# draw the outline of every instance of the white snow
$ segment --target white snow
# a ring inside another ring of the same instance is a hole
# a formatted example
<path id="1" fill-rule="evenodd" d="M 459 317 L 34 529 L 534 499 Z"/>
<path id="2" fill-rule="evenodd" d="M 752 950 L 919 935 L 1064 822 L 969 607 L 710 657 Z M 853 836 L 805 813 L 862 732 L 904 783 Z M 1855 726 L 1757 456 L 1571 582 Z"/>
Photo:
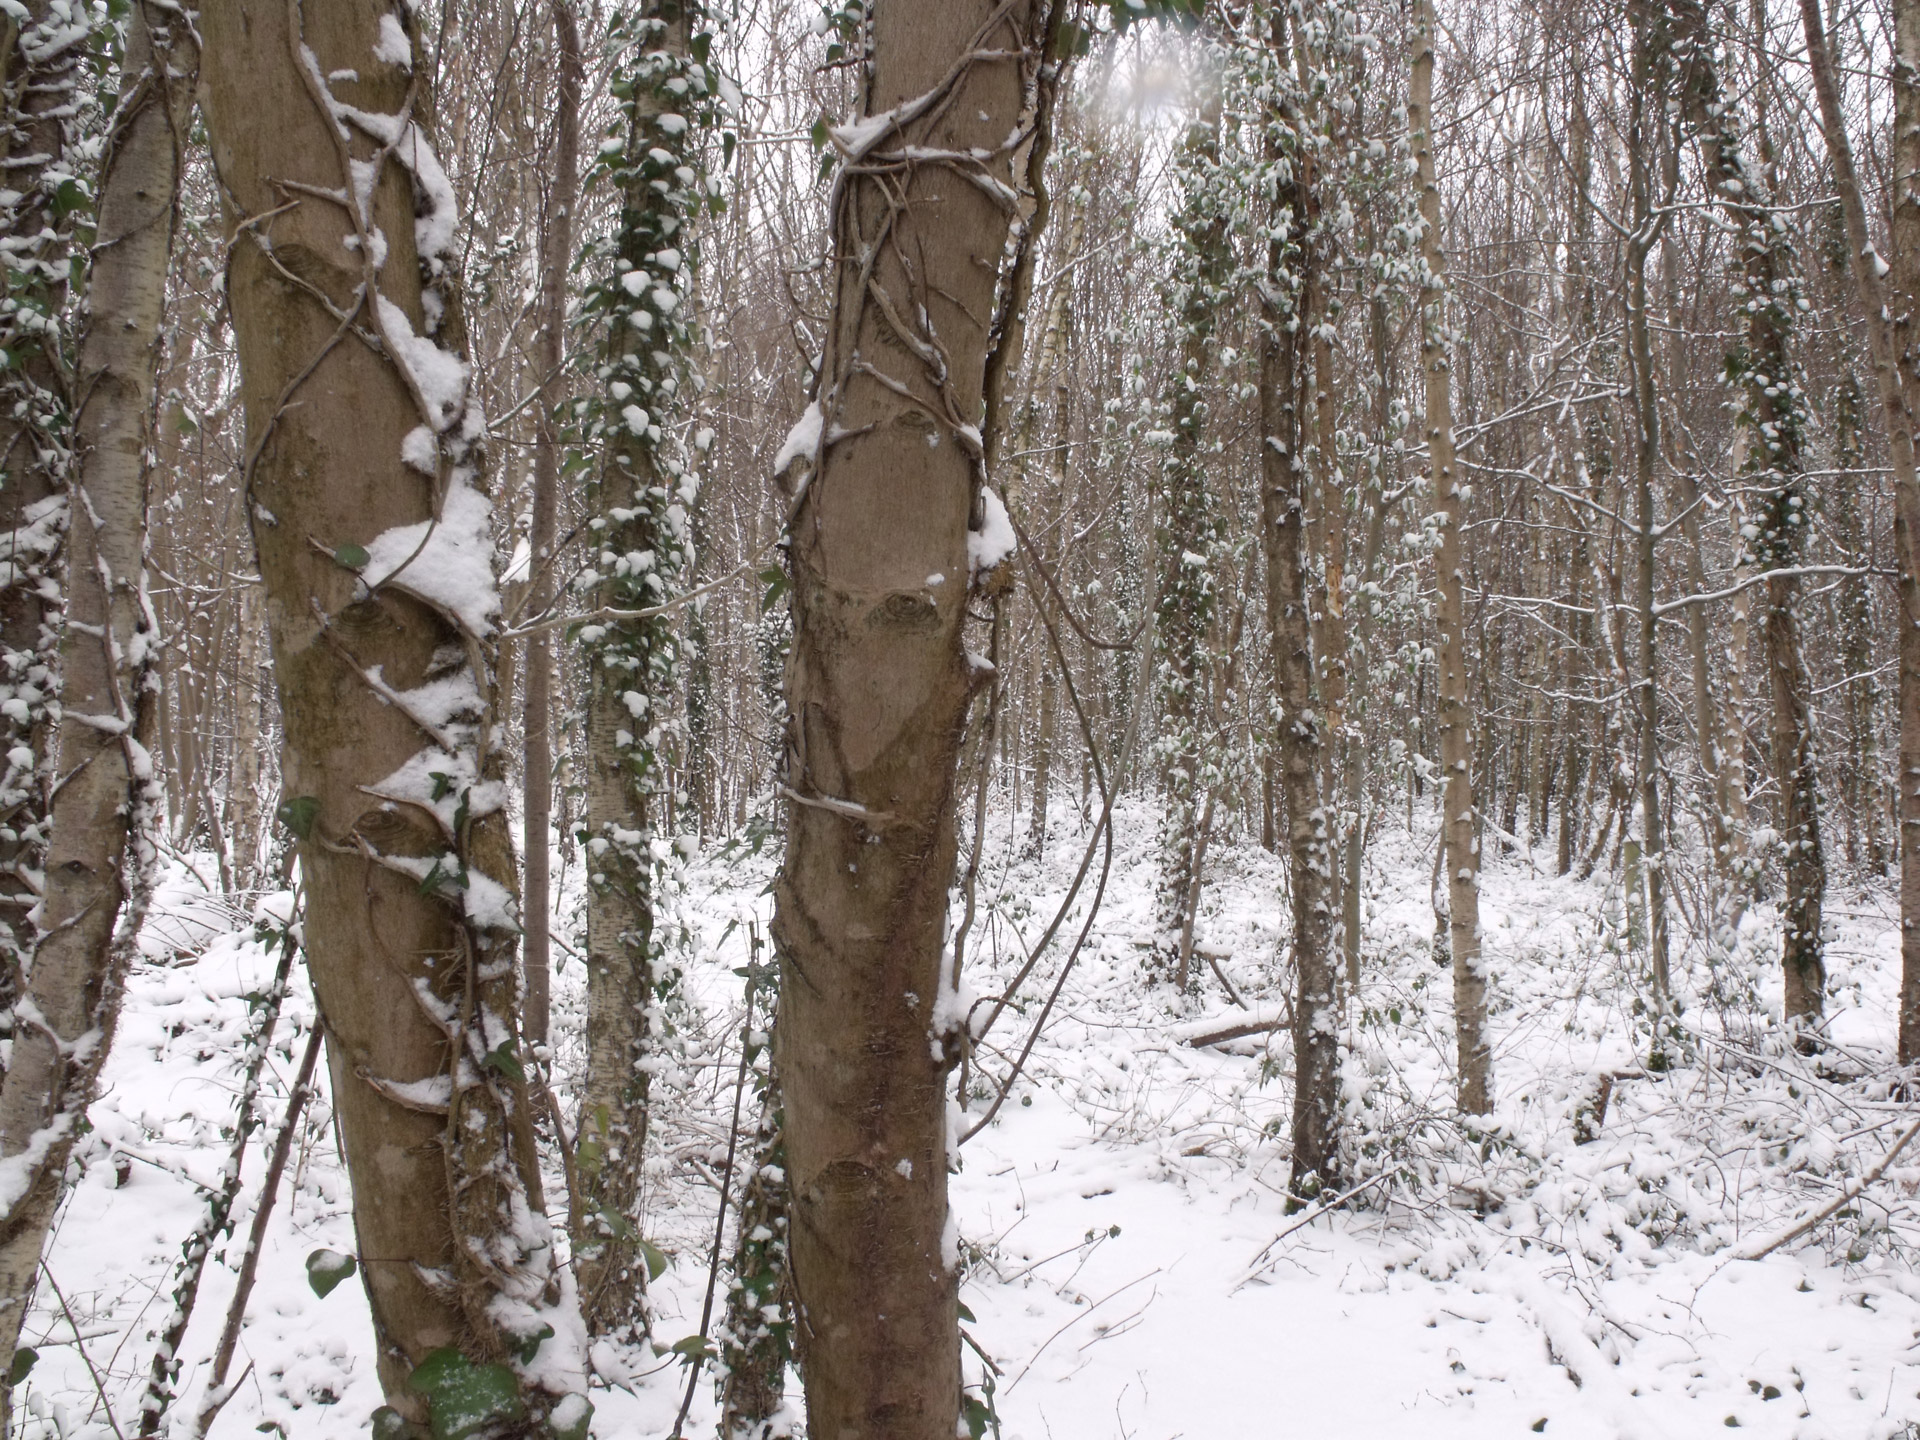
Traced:
<path id="1" fill-rule="evenodd" d="M 818 400 L 804 408 L 773 460 L 773 473 L 777 476 L 784 475 L 796 461 L 805 460 L 813 463 L 820 447 L 824 424 L 824 414 Z"/>
<path id="2" fill-rule="evenodd" d="M 1886 882 L 1835 882 L 1829 1003 L 1838 1058 L 1823 1074 L 1748 1012 L 1747 987 L 1778 1013 L 1777 915 L 1763 905 L 1713 963 L 1677 922 L 1676 969 L 1696 1047 L 1669 1071 L 1618 1081 L 1595 1139 L 1576 1145 L 1570 1125 L 1596 1074 L 1645 1053 L 1633 1005 L 1640 983 L 1616 889 L 1551 875 L 1551 849 L 1488 853 L 1481 900 L 1498 1062 L 1496 1120 L 1469 1141 L 1450 1117 L 1450 989 L 1429 954 L 1432 810 L 1423 802 L 1410 835 L 1385 811 L 1365 882 L 1364 1009 L 1346 1013 L 1343 1083 L 1356 1139 L 1356 1178 L 1380 1177 L 1355 1209 L 1285 1215 L 1291 1051 L 1286 1031 L 1201 1050 L 1184 1041 L 1201 1027 L 1285 1018 L 1288 1002 L 1281 863 L 1232 835 L 1215 839 L 1196 931 L 1254 1011 L 1235 1008 L 1212 979 L 1192 1006 L 1142 992 L 1139 968 L 1151 922 L 1155 805 L 1122 802 L 1110 893 L 1031 1062 L 996 1119 L 960 1150 L 944 1247 L 959 1271 L 969 1333 L 1001 1369 L 995 1398 L 1005 1440 L 1317 1435 L 1342 1440 L 1701 1437 L 1731 1429 L 1778 1440 L 1895 1440 L 1920 1425 L 1920 1281 L 1914 1270 L 1920 1155 L 1904 1156 L 1841 1217 L 1759 1262 L 1728 1258 L 1869 1170 L 1917 1112 L 1886 1089 L 1900 951 L 1894 896 Z M 285 896 L 219 898 L 175 863 L 162 884 L 49 1262 L 74 1323 L 44 1286 L 24 1331 L 42 1358 L 18 1396 L 29 1440 L 54 1440 L 56 1405 L 76 1440 L 110 1435 L 87 1371 L 93 1362 L 124 1429 L 148 1366 L 154 1300 L 225 1156 L 234 1045 L 274 957 L 251 933 L 253 912 L 285 916 Z M 290 1440 L 361 1436 L 379 1399 L 371 1329 L 358 1283 L 316 1298 L 303 1259 L 314 1248 L 354 1251 L 349 1192 L 332 1140 L 324 1069 L 266 1245 L 222 1434 L 275 1426 Z M 697 1331 L 715 1203 L 704 1174 L 731 1103 L 747 935 L 741 919 L 767 920 L 770 857 L 709 854 L 692 862 L 687 917 L 698 932 L 679 1029 L 689 1049 L 657 1076 L 645 1232 L 674 1262 L 650 1291 L 655 1340 L 665 1347 Z M 1066 890 L 1086 832 L 1063 797 L 1043 864 L 1024 857 L 1023 821 L 995 810 L 964 991 L 941 996 L 942 1015 L 1004 987 Z M 665 1435 L 680 1403 L 685 1371 L 646 1349 L 593 1344 L 594 1371 L 629 1388 L 592 1390 L 596 1435 Z M 199 1399 L 240 1244 L 217 1253 L 182 1353 L 188 1405 Z M 578 1079 L 583 976 L 570 960 L 555 975 L 556 1084 L 569 1114 Z M 276 1116 L 314 1009 L 299 969 L 269 1071 L 267 1115 Z M 989 1038 L 977 1079 L 997 1086 L 1025 1023 L 1010 1011 Z M 581 894 L 578 858 L 559 857 L 555 920 L 563 937 Z M 535 1365 L 576 1374 L 588 1342 L 573 1332 L 542 1345 Z M 1032 1003 L 1061 981 L 1057 948 L 1021 990 Z M 712 1433 L 712 1388 L 700 1384 L 686 1434 Z M 255 1135 L 243 1173 L 259 1176 L 272 1124 Z M 976 1090 L 960 1121 L 978 1123 L 988 1099 Z M 516 1301 L 515 1325 L 550 1313 Z"/>
<path id="3" fill-rule="evenodd" d="M 412 71 L 412 46 L 396 15 L 386 13 L 381 16 L 379 34 L 373 49 L 375 59 Z"/>
<path id="4" fill-rule="evenodd" d="M 1017 546 L 1017 538 L 1003 501 L 991 487 L 982 487 L 982 524 L 979 531 L 969 533 L 968 548 L 970 571 L 975 575 L 994 568 L 1014 552 Z"/>
<path id="5" fill-rule="evenodd" d="M 369 558 L 360 576 L 370 589 L 385 584 L 397 586 L 448 611 L 477 637 L 489 634 L 502 606 L 492 567 L 494 556 L 490 501 L 457 473 L 443 498 L 440 519 L 391 528 L 366 545 Z"/>
<path id="6" fill-rule="evenodd" d="M 434 431 L 443 432 L 460 418 L 465 404 L 470 367 L 463 358 L 436 345 L 432 340 L 416 334 L 405 311 L 382 293 L 375 296 L 382 334 L 394 358 L 410 376 L 426 409 L 428 422 Z M 406 444 L 411 446 L 411 433 Z"/>

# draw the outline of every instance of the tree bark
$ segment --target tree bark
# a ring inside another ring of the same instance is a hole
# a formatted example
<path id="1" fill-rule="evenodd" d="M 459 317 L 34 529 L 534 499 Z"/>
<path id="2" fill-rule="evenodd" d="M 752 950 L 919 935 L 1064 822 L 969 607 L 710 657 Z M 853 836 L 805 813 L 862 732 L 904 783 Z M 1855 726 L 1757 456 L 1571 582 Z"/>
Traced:
<path id="1" fill-rule="evenodd" d="M 580 631 L 587 661 L 587 1067 L 578 1122 L 581 1213 L 575 1230 L 576 1268 L 586 1319 L 595 1334 L 643 1330 L 646 1268 L 638 1244 L 638 1197 L 648 1124 L 651 1060 L 666 1041 L 663 1005 L 679 985 L 676 952 L 684 946 L 673 907 L 675 774 L 685 762 L 684 653 L 674 614 L 634 614 L 677 601 L 693 571 L 691 520 L 697 485 L 675 423 L 686 411 L 692 336 L 686 315 L 703 195 L 698 146 L 713 99 L 714 81 L 693 50 L 704 12 L 677 0 L 659 0 L 634 17 L 624 67 L 625 147 L 611 156 L 621 204 L 615 261 L 595 297 L 608 318 L 596 434 L 603 456 L 587 494 L 597 604 L 624 613 Z"/>
<path id="2" fill-rule="evenodd" d="M 1803 450 L 1807 417 L 1803 379 L 1792 349 L 1801 290 L 1789 231 L 1775 219 L 1769 179 L 1749 155 L 1737 105 L 1728 103 L 1713 62 L 1707 20 L 1700 0 L 1671 0 L 1684 113 L 1699 137 L 1707 163 L 1710 197 L 1735 228 L 1741 273 L 1739 295 L 1746 318 L 1742 349 L 1729 364 L 1744 394 L 1739 423 L 1747 442 L 1743 470 L 1763 494 L 1748 551 L 1767 570 L 1791 569 L 1803 553 L 1808 520 Z M 1825 982 L 1822 921 L 1826 874 L 1821 842 L 1810 714 L 1810 685 L 1800 648 L 1797 581 L 1789 575 L 1767 579 L 1763 630 L 1771 704 L 1770 736 L 1774 777 L 1780 792 L 1782 851 L 1787 888 L 1782 917 L 1785 1021 L 1804 1031 L 1819 1023 Z"/>
<path id="3" fill-rule="evenodd" d="M 1070 372 L 1066 356 L 1072 324 L 1071 300 L 1072 274 L 1060 275 L 1050 296 L 1032 407 L 1037 408 L 1043 392 L 1051 402 L 1054 423 L 1044 486 L 1033 512 L 1032 536 L 1040 564 L 1059 566 L 1066 552 L 1054 533 L 1062 522 L 1069 466 Z M 1039 666 L 1039 702 L 1028 843 L 1035 857 L 1043 857 L 1047 838 L 1054 746 L 1058 724 L 1057 680 L 1053 657 L 1043 650 Z M 1077 255 L 1084 235 L 1086 206 L 1078 191 L 1071 199 L 1071 217 L 1059 254 L 1070 258 Z M 1045 587 L 1033 587 L 1035 604 L 1045 604 Z M 1031 446 L 1030 426 L 1026 443 Z"/>
<path id="4" fill-rule="evenodd" d="M 1817 0 L 1802 0 L 1801 15 L 1831 171 L 1846 233 L 1850 268 L 1867 325 L 1872 363 L 1894 468 L 1901 633 L 1898 648 L 1900 724 L 1898 771 L 1900 833 L 1902 970 L 1899 1056 L 1904 1065 L 1920 1060 L 1920 697 L 1920 466 L 1916 459 L 1915 413 L 1920 404 L 1920 356 L 1914 352 L 1920 308 L 1920 197 L 1912 178 L 1920 167 L 1920 0 L 1895 0 L 1893 172 L 1896 177 L 1888 209 L 1892 218 L 1889 261 L 1881 262 L 1871 236 L 1846 129 L 1839 83 Z"/>
<path id="5" fill-rule="evenodd" d="M 1633 542 L 1638 675 L 1634 682 L 1637 749 L 1636 765 L 1650 985 L 1657 1014 L 1651 1054 L 1661 1054 L 1665 1040 L 1660 1030 L 1671 1007 L 1670 950 L 1665 887 L 1666 840 L 1659 783 L 1662 777 L 1658 732 L 1658 623 L 1654 605 L 1658 534 L 1654 490 L 1660 447 L 1660 420 L 1648 312 L 1647 262 L 1665 222 L 1666 210 L 1655 216 L 1652 171 L 1658 145 L 1658 116 L 1665 113 L 1654 79 L 1663 67 L 1652 53 L 1651 19 L 1644 1 L 1632 6 L 1635 36 L 1629 162 L 1633 227 L 1625 243 L 1626 295 L 1631 405 L 1635 445 Z"/>
<path id="6" fill-rule="evenodd" d="M 437 1389 L 407 1383 L 430 1354 L 443 1380 L 485 1365 L 508 1383 L 490 1421 L 583 1435 L 588 1415 L 577 1311 L 543 1209 L 530 1106 L 518 1046 L 517 917 L 493 668 L 500 608 L 479 411 L 470 394 L 454 262 L 460 221 L 437 157 L 409 11 L 375 0 L 212 6 L 202 13 L 204 104 L 232 235 L 226 283 L 239 354 L 251 523 L 266 588 L 273 659 L 285 728 L 283 821 L 297 834 L 308 901 L 305 947 L 328 1042 L 331 1092 L 354 1194 L 355 1232 L 388 1406 L 409 1422 L 429 1421 Z"/>
<path id="7" fill-rule="evenodd" d="M 111 1042 L 156 854 L 149 834 L 161 797 L 151 759 L 158 635 L 145 585 L 146 491 L 167 271 L 176 214 L 175 201 L 197 58 L 195 38 L 178 12 L 140 4 L 129 15 L 121 90 L 102 167 L 97 249 L 87 291 L 90 316 L 77 367 L 67 611 L 60 647 L 58 760 L 41 932 L 20 1006 L 11 1066 L 0 1094 L 0 1142 L 8 1207 L 0 1240 L 0 1352 L 12 1359 L 58 1201 L 65 1167 Z"/>
<path id="8" fill-rule="evenodd" d="M 1898 641 L 1900 728 L 1897 768 L 1899 838 L 1902 970 L 1898 1017 L 1899 1063 L 1912 1066 L 1920 1057 L 1920 579 L 1904 571 L 1900 577 L 1897 616 L 1901 627 Z M 1897 516 L 1896 527 L 1905 529 L 1905 519 Z"/>
<path id="9" fill-rule="evenodd" d="M 1155 748 L 1162 786 L 1152 959 L 1153 976 L 1186 991 L 1195 979 L 1182 937 L 1200 857 L 1202 796 L 1211 783 L 1213 748 L 1204 732 L 1207 719 L 1208 640 L 1217 596 L 1212 574 L 1215 525 L 1206 452 L 1217 326 L 1232 261 L 1227 217 L 1219 196 L 1221 106 L 1217 91 L 1206 97 L 1185 130 L 1177 163 L 1182 198 L 1175 219 L 1177 266 L 1171 293 L 1180 340 L 1179 368 L 1172 385 L 1171 438 L 1155 476 L 1156 616 L 1153 665 L 1159 732 Z"/>
<path id="10" fill-rule="evenodd" d="M 57 688 L 58 556 L 66 521 L 71 408 L 69 339 L 64 324 L 77 182 L 67 159 L 67 128 L 79 95 L 89 31 L 45 0 L 30 0 L 23 18 L 0 18 L 0 101 L 6 108 L 0 155 L 6 162 L 6 187 L 0 195 L 0 235 L 6 239 L 4 286 L 17 302 L 0 325 L 0 473 L 0 702 L 0 982 L 0 1021 L 9 1017 L 37 931 L 30 912 L 41 900 L 47 853 L 52 760 L 50 702 Z"/>
<path id="11" fill-rule="evenodd" d="M 978 672 L 962 643 L 967 597 L 986 561 L 1004 559 L 1006 518 L 985 483 L 980 437 L 987 333 L 1010 217 L 970 176 L 1011 183 L 1013 149 L 1056 9 L 1033 0 L 959 0 L 941 8 L 876 6 L 864 122 L 835 134 L 844 162 L 831 202 L 836 293 L 816 399 L 791 444 L 813 462 L 790 527 L 792 635 L 784 787 L 789 802 L 787 855 L 775 888 L 782 1008 L 777 1038 L 792 1206 L 791 1268 L 810 1434 L 840 1440 L 952 1440 L 958 1419 L 957 1238 L 948 1208 L 945 1076 L 959 1039 L 941 959 L 955 858 L 955 763 Z"/>
<path id="12" fill-rule="evenodd" d="M 543 202 L 541 323 L 534 358 L 541 393 L 537 403 L 527 599 L 522 613 L 544 619 L 554 596 L 552 567 L 556 525 L 560 447 L 556 409 L 561 396 L 565 348 L 567 277 L 573 250 L 572 219 L 578 191 L 579 106 L 583 78 L 580 39 L 570 0 L 552 0 L 551 10 L 556 42 L 557 78 L 551 181 Z M 551 633 L 542 629 L 527 638 L 524 685 L 523 840 L 525 935 L 523 957 L 526 978 L 525 1033 L 530 1045 L 544 1046 L 548 1039 L 551 947 L 549 933 L 554 762 L 551 730 L 553 665 Z"/>
<path id="13" fill-rule="evenodd" d="M 1287 848 L 1292 946 L 1296 975 L 1293 1033 L 1295 1067 L 1290 1206 L 1338 1191 L 1338 979 L 1331 946 L 1335 895 L 1332 841 L 1321 789 L 1326 717 L 1317 707 L 1306 532 L 1307 455 L 1302 440 L 1299 388 L 1311 376 L 1300 313 L 1304 298 L 1298 267 L 1306 222 L 1301 172 L 1289 162 L 1290 134 L 1298 132 L 1300 118 L 1284 17 L 1274 15 L 1270 38 L 1275 110 L 1266 116 L 1265 162 L 1279 180 L 1268 219 L 1269 239 L 1263 280 L 1258 384 L 1261 432 L 1261 523 L 1273 691 L 1272 714 Z"/>
<path id="14" fill-rule="evenodd" d="M 1434 16 L 1432 0 L 1415 0 L 1413 73 L 1408 115 L 1420 189 L 1421 251 L 1425 272 L 1421 297 L 1427 443 L 1439 527 L 1436 569 L 1441 756 L 1445 780 L 1442 818 L 1448 904 L 1448 934 L 1453 976 L 1458 1058 L 1458 1103 L 1463 1114 L 1482 1115 L 1492 1108 L 1492 1056 L 1486 1032 L 1486 977 L 1482 962 L 1478 902 L 1479 848 L 1473 796 L 1474 750 L 1464 634 L 1464 565 L 1460 534 L 1467 499 L 1455 473 L 1451 391 L 1452 348 L 1446 330 L 1446 286 L 1439 197 L 1431 138 Z"/>

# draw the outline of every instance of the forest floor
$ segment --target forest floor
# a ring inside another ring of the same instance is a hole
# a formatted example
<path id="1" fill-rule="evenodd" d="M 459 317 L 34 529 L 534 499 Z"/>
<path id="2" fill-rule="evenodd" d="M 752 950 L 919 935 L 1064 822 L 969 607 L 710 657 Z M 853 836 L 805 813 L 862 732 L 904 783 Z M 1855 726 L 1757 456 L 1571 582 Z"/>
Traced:
<path id="1" fill-rule="evenodd" d="M 1830 894 L 1830 1050 L 1804 1060 L 1760 1017 L 1779 1006 L 1776 915 L 1760 904 L 1713 954 L 1678 920 L 1675 983 L 1685 1002 L 1669 1069 L 1648 1072 L 1644 996 L 1616 888 L 1554 876 L 1548 847 L 1488 856 L 1482 914 L 1494 990 L 1498 1114 L 1488 1129 L 1465 1134 L 1450 1116 L 1450 983 L 1431 957 L 1432 816 L 1381 835 L 1368 856 L 1363 1008 L 1349 1015 L 1350 1184 L 1372 1183 L 1353 1207 L 1315 1218 L 1284 1214 L 1291 1062 L 1284 1034 L 1199 1050 L 1185 1039 L 1244 1015 L 1209 973 L 1202 1001 L 1179 1005 L 1142 987 L 1152 883 L 1151 807 L 1123 805 L 1105 901 L 1038 1043 L 998 1116 L 964 1147 L 952 1188 L 963 1242 L 966 1331 L 997 1368 L 992 1397 L 1004 1440 L 1172 1440 L 1179 1436 L 1692 1437 L 1734 1426 L 1765 1436 L 1868 1440 L 1920 1434 L 1920 1143 L 1832 1218 L 1757 1262 L 1729 1258 L 1821 1208 L 1876 1165 L 1920 1111 L 1899 1102 L 1890 1066 L 1898 947 L 1894 897 L 1885 884 L 1836 884 Z M 41 1357 L 21 1392 L 29 1437 L 130 1436 L 177 1255 L 228 1152 L 237 1039 L 274 963 L 251 914 L 175 862 L 160 893 L 48 1267 L 25 1337 Z M 698 1330 L 738 1058 L 742 964 L 773 857 L 713 855 L 694 863 L 686 905 L 700 942 L 690 963 L 681 1073 L 662 1089 L 644 1230 L 674 1261 L 652 1292 L 656 1344 L 664 1348 Z M 214 1431 L 308 1437 L 363 1435 L 377 1397 L 370 1327 L 357 1282 L 317 1298 L 302 1263 L 314 1248 L 353 1249 L 348 1193 L 323 1098 L 309 1110 L 274 1219 L 236 1364 L 250 1368 Z M 1273 1016 L 1286 994 L 1279 862 L 1253 845 L 1215 845 L 1197 932 L 1249 1008 Z M 1085 843 L 1065 813 L 1045 859 L 986 864 L 972 989 L 990 994 L 1053 916 Z M 686 1384 L 679 1357 L 602 1353 L 595 1358 L 630 1384 L 595 1392 L 600 1437 L 665 1437 Z M 282 1018 L 237 1233 L 244 1237 L 269 1141 L 313 1013 L 299 985 Z M 234 1276 L 217 1254 L 183 1350 L 186 1407 L 196 1405 Z M 1056 941 L 986 1050 L 981 1087 L 1000 1084 L 1066 953 Z M 556 1034 L 578 1021 L 581 967 L 564 959 L 556 981 Z M 1615 1083 L 1597 1137 L 1574 1141 L 1600 1073 L 1641 1071 Z M 713 1434 L 712 1384 L 701 1377 L 685 1433 Z M 987 852 L 1017 856 L 1025 841 L 1002 816 Z M 557 1069 L 562 1092 L 579 1055 L 562 1045 Z"/>

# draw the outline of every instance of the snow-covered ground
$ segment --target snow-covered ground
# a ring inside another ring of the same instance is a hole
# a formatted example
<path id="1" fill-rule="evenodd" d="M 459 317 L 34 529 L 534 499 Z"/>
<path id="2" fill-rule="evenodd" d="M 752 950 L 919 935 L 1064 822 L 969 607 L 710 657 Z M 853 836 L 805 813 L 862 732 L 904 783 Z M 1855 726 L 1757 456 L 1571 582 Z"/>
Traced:
<path id="1" fill-rule="evenodd" d="M 1370 857 L 1362 996 L 1349 1015 L 1350 1184 L 1372 1183 L 1355 1207 L 1315 1219 L 1284 1214 L 1291 1060 L 1283 1034 L 1200 1051 L 1183 1042 L 1208 1018 L 1240 1015 L 1211 974 L 1203 1003 L 1183 1008 L 1142 988 L 1140 966 L 1152 886 L 1152 811 L 1123 805 L 1107 899 L 1031 1059 L 997 1118 L 967 1145 L 952 1188 L 964 1242 L 967 1331 L 998 1368 L 992 1396 L 1004 1440 L 1169 1440 L 1182 1435 L 1691 1437 L 1737 1426 L 1767 1437 L 1920 1437 L 1920 1142 L 1834 1219 L 1758 1262 L 1729 1258 L 1831 1200 L 1919 1116 L 1889 1078 L 1898 937 L 1891 890 L 1837 883 L 1830 898 L 1832 1051 L 1816 1063 L 1794 1055 L 1762 1017 L 1779 1003 L 1774 915 L 1763 905 L 1711 960 L 1680 918 L 1675 971 L 1686 1005 L 1667 1071 L 1650 1071 L 1641 969 L 1605 880 L 1557 879 L 1544 852 L 1489 856 L 1482 914 L 1495 985 L 1498 1121 L 1467 1133 L 1449 1116 L 1449 983 L 1430 955 L 1431 818 L 1381 836 Z M 252 903 L 221 903 L 177 865 L 160 896 L 59 1232 L 26 1338 L 42 1357 L 23 1388 L 30 1436 L 130 1434 L 177 1253 L 228 1150 L 237 1041 L 274 957 L 249 928 Z M 302 1264 L 314 1248 L 352 1249 L 349 1197 L 322 1101 L 309 1111 L 281 1197 L 235 1368 L 251 1366 L 215 1432 L 359 1436 L 378 1400 L 364 1303 L 356 1283 L 317 1299 Z M 697 1330 L 738 1047 L 743 928 L 728 923 L 760 913 L 769 858 L 714 855 L 695 863 L 686 904 L 703 946 L 691 963 L 682 1073 L 662 1099 L 645 1231 L 676 1259 L 654 1290 L 655 1340 L 663 1348 Z M 1199 931 L 1248 1007 L 1275 1014 L 1286 998 L 1279 862 L 1252 846 L 1215 846 Z M 1038 863 L 1003 821 L 990 839 L 974 990 L 990 994 L 1048 922 L 1078 863 L 1081 840 L 1064 829 Z M 686 1383 L 678 1357 L 628 1356 L 633 1388 L 595 1392 L 600 1436 L 665 1436 Z M 298 987 L 277 1032 L 263 1128 L 247 1164 L 256 1179 L 313 1013 Z M 216 1260 L 184 1348 L 187 1407 L 196 1403 L 234 1276 Z M 999 1085 L 1029 1023 L 1010 1010 L 990 1038 L 977 1088 Z M 1573 1126 L 1600 1073 L 1623 1070 L 1595 1138 L 1576 1144 Z M 562 961 L 555 1032 L 578 1016 L 579 965 Z M 1040 1001 L 1061 975 L 1058 947 L 1039 964 L 1023 993 Z M 686 1433 L 712 1433 L 712 1388 L 701 1379 Z"/>

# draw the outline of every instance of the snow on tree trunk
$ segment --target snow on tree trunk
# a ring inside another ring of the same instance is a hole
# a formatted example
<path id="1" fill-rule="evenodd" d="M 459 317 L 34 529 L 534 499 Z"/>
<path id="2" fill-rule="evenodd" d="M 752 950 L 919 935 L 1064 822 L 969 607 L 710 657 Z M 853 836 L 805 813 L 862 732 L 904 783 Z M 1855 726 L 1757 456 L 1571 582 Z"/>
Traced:
<path id="1" fill-rule="evenodd" d="M 1745 315 L 1744 335 L 1727 362 L 1728 379 L 1741 392 L 1737 423 L 1744 442 L 1743 476 L 1755 491 L 1757 508 L 1743 538 L 1748 557 L 1766 573 L 1762 644 L 1767 658 L 1772 764 L 1780 796 L 1782 860 L 1787 882 L 1782 917 L 1785 1020 L 1803 1030 L 1819 1024 L 1824 1002 L 1823 916 L 1826 870 L 1820 834 L 1809 678 L 1800 649 L 1797 578 L 1787 572 L 1802 564 L 1810 518 L 1804 450 L 1809 419 L 1804 379 L 1792 346 L 1803 294 L 1790 231 L 1772 209 L 1770 180 L 1750 153 L 1743 108 L 1722 90 L 1704 8 L 1697 0 L 1679 0 L 1672 6 L 1674 54 L 1685 117 L 1698 137 L 1706 162 L 1709 197 L 1735 229 L 1738 271 L 1734 294 Z"/>
<path id="2" fill-rule="evenodd" d="M 1208 426 L 1217 350 L 1215 330 L 1226 301 L 1232 257 L 1220 166 L 1220 101 L 1216 90 L 1190 121 L 1174 162 L 1182 200 L 1174 218 L 1174 283 L 1170 295 L 1180 346 L 1165 456 L 1154 474 L 1155 543 L 1158 553 L 1154 632 L 1154 693 L 1159 724 L 1155 749 L 1163 795 L 1154 904 L 1153 977 L 1185 988 L 1194 983 L 1187 915 L 1197 885 L 1202 797 L 1215 781 L 1217 756 L 1208 731 L 1208 639 L 1217 593 L 1212 571 L 1215 524 L 1209 481 L 1213 460 Z"/>
<path id="3" fill-rule="evenodd" d="M 1305 175 L 1296 146 L 1304 126 L 1285 16 L 1270 9 L 1258 15 L 1266 30 L 1240 58 L 1251 87 L 1264 95 L 1262 189 L 1268 194 L 1257 383 L 1261 426 L 1261 525 L 1272 682 L 1271 714 L 1280 784 L 1291 904 L 1290 938 L 1295 971 L 1291 1194 L 1297 1202 L 1338 1187 L 1338 1057 L 1340 1018 L 1333 953 L 1334 851 L 1321 783 L 1327 719 L 1320 708 L 1314 661 L 1306 509 L 1309 474 L 1299 389 L 1312 381 L 1310 345 L 1301 322 Z"/>

